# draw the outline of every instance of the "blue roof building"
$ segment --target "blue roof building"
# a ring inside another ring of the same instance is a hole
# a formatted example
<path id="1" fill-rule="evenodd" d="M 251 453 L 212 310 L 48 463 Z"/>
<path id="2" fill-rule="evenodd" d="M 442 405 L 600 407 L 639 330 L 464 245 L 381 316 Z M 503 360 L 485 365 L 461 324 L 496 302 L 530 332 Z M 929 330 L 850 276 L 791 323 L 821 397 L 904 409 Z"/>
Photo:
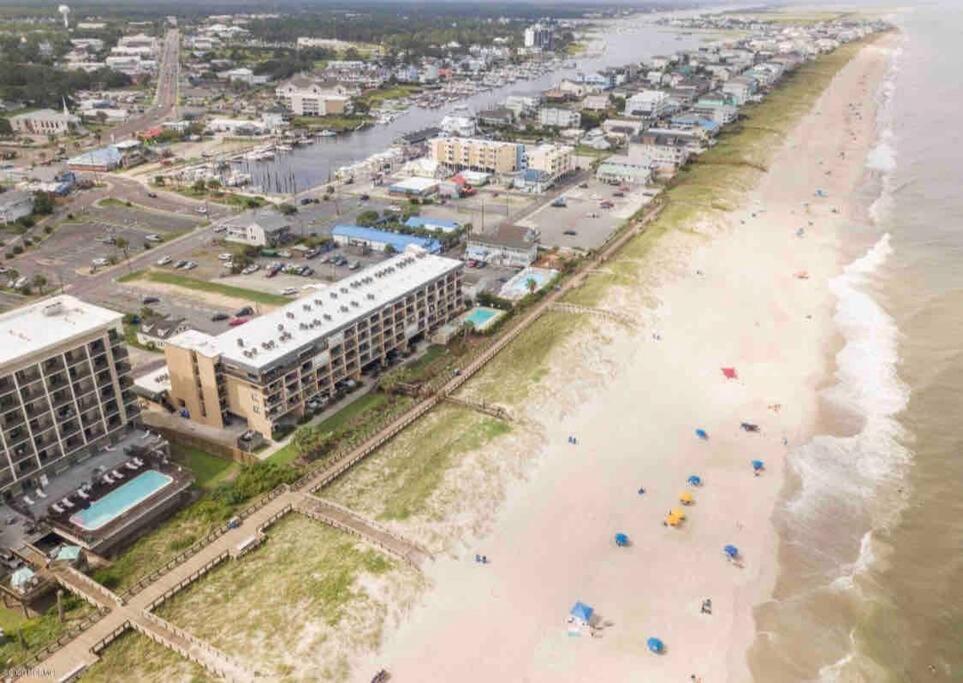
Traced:
<path id="1" fill-rule="evenodd" d="M 430 253 L 436 254 L 441 252 L 441 245 L 437 240 L 423 237 L 402 234 L 356 225 L 342 225 L 335 225 L 332 231 L 332 238 L 339 244 L 366 246 L 378 250 L 385 250 L 390 246 L 395 252 L 402 252 L 412 245 L 419 247 Z"/>
<path id="2" fill-rule="evenodd" d="M 123 155 L 117 147 L 112 145 L 82 153 L 68 160 L 67 165 L 72 170 L 101 171 L 106 172 L 114 169 L 121 165 L 123 159 Z"/>
<path id="3" fill-rule="evenodd" d="M 417 216 L 411 216 L 405 221 L 405 225 L 410 228 L 444 232 L 449 233 L 457 230 L 462 226 L 457 221 L 446 219 Z"/>

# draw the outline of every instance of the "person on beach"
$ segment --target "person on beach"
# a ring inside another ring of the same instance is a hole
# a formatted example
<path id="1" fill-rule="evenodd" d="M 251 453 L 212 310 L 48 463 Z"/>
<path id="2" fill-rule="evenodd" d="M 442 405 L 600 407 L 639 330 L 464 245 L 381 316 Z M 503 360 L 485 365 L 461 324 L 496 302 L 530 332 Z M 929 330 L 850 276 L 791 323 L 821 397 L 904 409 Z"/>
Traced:
<path id="1" fill-rule="evenodd" d="M 640 487 L 638 490 L 638 494 L 641 495 L 645 494 L 645 492 L 646 492 L 644 487 Z"/>

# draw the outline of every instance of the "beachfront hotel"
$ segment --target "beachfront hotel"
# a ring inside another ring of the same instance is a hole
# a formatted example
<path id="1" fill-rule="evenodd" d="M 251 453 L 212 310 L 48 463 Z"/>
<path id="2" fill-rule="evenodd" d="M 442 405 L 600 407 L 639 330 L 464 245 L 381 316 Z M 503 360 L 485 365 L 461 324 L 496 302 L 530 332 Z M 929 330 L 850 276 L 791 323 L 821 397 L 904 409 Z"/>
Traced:
<path id="1" fill-rule="evenodd" d="M 470 138 L 450 137 L 452 138 L 435 138 L 430 141 L 430 159 L 450 169 L 481 171 L 502 175 L 513 173 L 525 168 L 525 146 L 519 143 Z"/>
<path id="2" fill-rule="evenodd" d="M 462 262 L 414 249 L 367 268 L 334 284 L 317 286 L 295 301 L 215 337 L 191 330 L 170 339 L 164 348 L 171 382 L 170 397 L 183 416 L 212 427 L 222 428 L 235 417 L 245 420 L 249 428 L 269 437 L 282 420 L 292 421 L 304 414 L 309 402 L 330 400 L 346 381 L 359 379 L 364 368 L 389 361 L 392 355 L 407 348 L 410 342 L 454 318 L 462 309 Z"/>
<path id="3" fill-rule="evenodd" d="M 0 315 L 0 443 L 4 456 L 0 473 L 0 490 L 5 501 L 20 493 L 41 488 L 50 476 L 89 456 L 115 439 L 139 413 L 132 384 L 120 313 L 83 302 L 71 296 L 60 295 Z"/>

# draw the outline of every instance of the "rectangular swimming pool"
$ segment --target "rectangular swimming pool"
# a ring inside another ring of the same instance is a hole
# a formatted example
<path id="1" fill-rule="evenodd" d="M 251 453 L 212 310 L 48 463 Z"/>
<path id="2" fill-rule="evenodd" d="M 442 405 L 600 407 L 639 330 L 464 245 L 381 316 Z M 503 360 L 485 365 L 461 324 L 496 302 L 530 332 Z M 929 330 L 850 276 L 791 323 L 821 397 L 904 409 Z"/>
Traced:
<path id="1" fill-rule="evenodd" d="M 497 309 L 481 306 L 477 306 L 462 317 L 462 323 L 470 322 L 476 331 L 482 331 L 505 313 Z"/>
<path id="2" fill-rule="evenodd" d="M 87 531 L 93 531 L 99 529 L 171 483 L 174 478 L 154 470 L 147 470 L 101 498 L 95 501 L 87 508 L 76 513 L 70 517 L 70 521 L 77 526 Z"/>

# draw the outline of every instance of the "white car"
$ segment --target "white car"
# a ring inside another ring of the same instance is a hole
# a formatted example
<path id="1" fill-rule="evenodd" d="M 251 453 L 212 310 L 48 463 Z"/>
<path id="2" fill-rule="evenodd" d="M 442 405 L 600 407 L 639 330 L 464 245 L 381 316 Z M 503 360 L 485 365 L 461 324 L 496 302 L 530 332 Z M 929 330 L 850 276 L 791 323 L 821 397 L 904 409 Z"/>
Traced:
<path id="1" fill-rule="evenodd" d="M 154 263 L 158 266 L 164 266 L 169 264 L 173 261 L 171 256 L 164 256 L 158 260 Z"/>
<path id="2" fill-rule="evenodd" d="M 292 296 L 297 295 L 298 289 L 294 287 L 287 287 L 281 291 L 281 294 L 285 296 Z"/>
<path id="3" fill-rule="evenodd" d="M 228 261 L 232 260 L 232 254 L 228 253 L 220 253 L 217 258 L 222 261 Z"/>
<path id="4" fill-rule="evenodd" d="M 216 226 L 213 228 L 213 232 L 218 233 L 225 232 L 227 227 L 223 226 Z"/>
<path id="5" fill-rule="evenodd" d="M 158 243 L 163 241 L 163 238 L 158 234 L 149 234 L 145 237 L 145 241 Z"/>
<path id="6" fill-rule="evenodd" d="M 207 208 L 203 207 L 197 207 L 195 211 L 199 214 L 206 215 L 208 212 Z"/>
<path id="7" fill-rule="evenodd" d="M 108 265 L 108 260 L 105 258 L 96 258 L 92 260 L 92 265 L 99 267 Z"/>

